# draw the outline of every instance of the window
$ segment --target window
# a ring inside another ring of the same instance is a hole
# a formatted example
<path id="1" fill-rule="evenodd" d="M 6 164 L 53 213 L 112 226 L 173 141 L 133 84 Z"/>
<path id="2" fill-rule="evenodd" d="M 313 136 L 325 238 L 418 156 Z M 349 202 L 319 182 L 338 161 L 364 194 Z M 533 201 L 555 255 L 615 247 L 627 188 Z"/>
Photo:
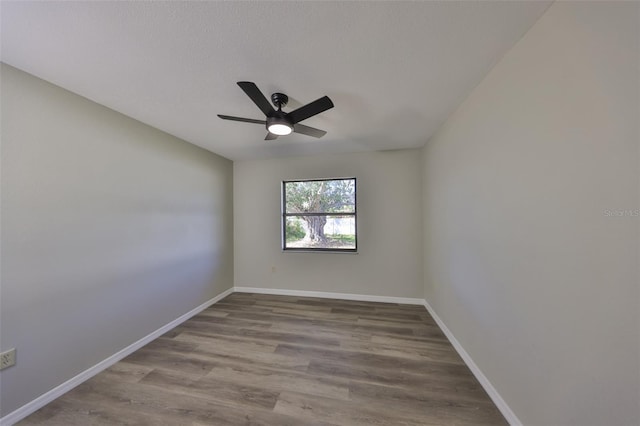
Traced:
<path id="1" fill-rule="evenodd" d="M 284 250 L 353 252 L 357 251 L 356 200 L 356 178 L 351 178 L 287 181 L 282 182 L 282 245 Z"/>

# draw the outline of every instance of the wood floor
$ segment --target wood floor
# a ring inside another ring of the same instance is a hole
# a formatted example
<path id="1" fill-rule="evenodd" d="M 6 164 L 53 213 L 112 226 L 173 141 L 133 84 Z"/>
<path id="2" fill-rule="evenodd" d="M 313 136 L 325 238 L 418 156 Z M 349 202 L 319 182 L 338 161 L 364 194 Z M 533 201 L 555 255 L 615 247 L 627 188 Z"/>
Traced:
<path id="1" fill-rule="evenodd" d="M 504 419 L 425 309 L 419 306 L 338 300 L 234 293 L 23 420 L 19 425 L 191 425 L 350 425 L 490 425 L 507 424 Z"/>

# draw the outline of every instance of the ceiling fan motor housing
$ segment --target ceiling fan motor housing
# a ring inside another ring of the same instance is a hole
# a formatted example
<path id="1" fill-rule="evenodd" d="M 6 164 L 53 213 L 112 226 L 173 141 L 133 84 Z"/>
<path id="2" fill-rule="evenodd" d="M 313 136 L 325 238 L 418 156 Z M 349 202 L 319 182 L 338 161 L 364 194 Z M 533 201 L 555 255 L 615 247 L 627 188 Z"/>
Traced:
<path id="1" fill-rule="evenodd" d="M 287 114 L 279 110 L 273 112 L 270 116 L 266 118 L 266 127 L 269 131 L 269 127 L 275 124 L 285 125 L 293 129 L 293 124 L 292 120 L 288 118 Z"/>
<path id="2" fill-rule="evenodd" d="M 277 110 L 271 112 L 266 119 L 266 129 L 270 132 L 278 134 L 285 134 L 290 133 L 293 129 L 293 121 L 288 117 L 286 113 L 282 112 L 281 108 L 287 104 L 288 100 L 288 96 L 282 93 L 272 93 L 271 99 Z M 280 128 L 283 133 L 279 133 L 276 129 L 280 126 L 286 126 L 291 130 L 287 131 L 281 127 Z M 270 127 L 274 125 L 280 125 L 275 128 Z"/>

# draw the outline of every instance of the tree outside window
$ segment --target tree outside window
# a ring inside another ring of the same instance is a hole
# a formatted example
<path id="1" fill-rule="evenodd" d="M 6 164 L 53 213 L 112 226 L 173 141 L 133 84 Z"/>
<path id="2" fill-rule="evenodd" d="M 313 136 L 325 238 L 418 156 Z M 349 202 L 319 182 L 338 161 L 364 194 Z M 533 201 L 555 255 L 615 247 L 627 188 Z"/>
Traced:
<path id="1" fill-rule="evenodd" d="M 350 251 L 356 251 L 357 247 L 356 216 L 356 178 L 341 178 L 331 179 L 284 181 L 282 185 L 283 197 L 283 249 L 291 250 Z"/>

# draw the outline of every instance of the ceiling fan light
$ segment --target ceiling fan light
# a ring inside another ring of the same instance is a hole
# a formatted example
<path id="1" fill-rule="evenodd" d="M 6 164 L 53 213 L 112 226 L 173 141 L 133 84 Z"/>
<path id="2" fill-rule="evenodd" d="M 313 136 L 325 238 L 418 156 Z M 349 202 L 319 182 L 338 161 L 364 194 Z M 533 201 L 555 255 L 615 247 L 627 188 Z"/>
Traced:
<path id="1" fill-rule="evenodd" d="M 292 128 L 292 127 L 286 124 L 278 123 L 273 123 L 275 124 L 270 124 L 268 127 L 268 131 L 273 134 L 281 136 L 287 135 L 291 133 L 293 129 Z"/>

